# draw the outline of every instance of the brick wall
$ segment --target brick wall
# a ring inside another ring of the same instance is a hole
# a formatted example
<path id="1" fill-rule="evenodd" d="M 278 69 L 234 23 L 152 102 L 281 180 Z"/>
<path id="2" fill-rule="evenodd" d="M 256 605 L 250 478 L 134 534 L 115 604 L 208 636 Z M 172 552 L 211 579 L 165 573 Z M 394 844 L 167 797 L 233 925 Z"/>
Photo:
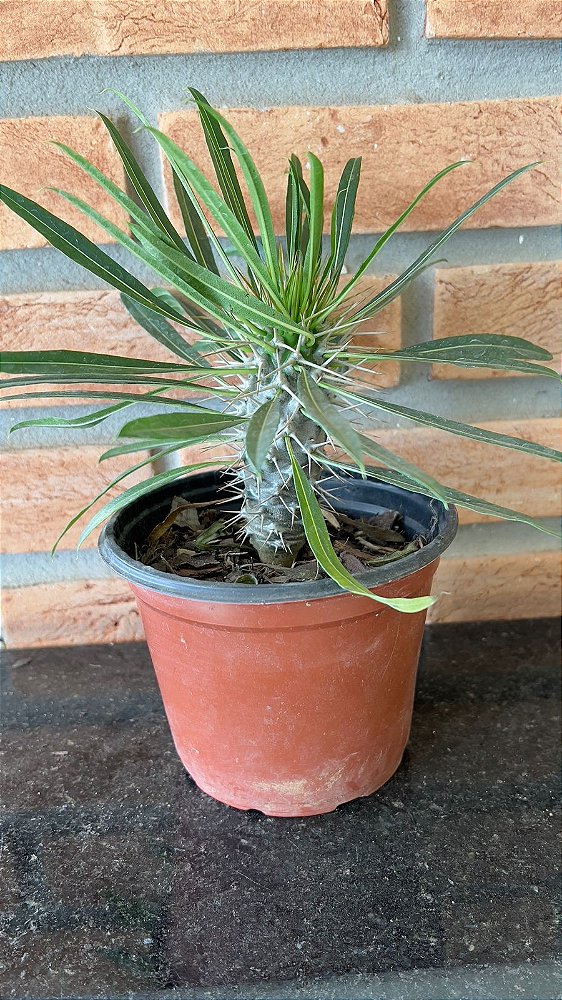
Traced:
<path id="1" fill-rule="evenodd" d="M 287 153 L 314 151 L 325 160 L 329 190 L 347 157 L 363 155 L 363 181 L 347 268 L 357 266 L 373 241 L 433 173 L 453 160 L 470 157 L 475 163 L 453 174 L 411 217 L 365 280 L 374 288 L 407 265 L 426 244 L 431 231 L 444 225 L 509 170 L 535 159 L 542 164 L 488 205 L 447 248 L 447 260 L 422 276 L 403 298 L 378 317 L 372 341 L 392 346 L 471 332 L 504 332 L 528 337 L 559 354 L 562 336 L 560 301 L 560 101 L 555 91 L 561 0 L 410 0 L 405 4 L 383 0 L 289 0 L 145 3 L 137 0 L 0 1 L 0 138 L 3 180 L 61 212 L 49 185 L 78 190 L 80 173 L 47 142 L 54 138 L 76 147 L 121 184 L 122 172 L 91 106 L 119 117 L 152 182 L 167 200 L 170 179 L 157 154 L 105 87 L 123 90 L 204 166 L 207 159 L 194 113 L 185 107 L 184 87 L 194 84 L 228 112 L 254 152 L 270 193 L 278 229 L 282 229 L 282 187 Z M 3 636 L 9 646 L 118 641 L 139 637 L 140 625 L 126 586 L 108 575 L 92 546 L 76 559 L 73 533 L 53 561 L 47 551 L 65 522 L 120 471 L 120 462 L 99 466 L 97 460 L 112 438 L 112 426 L 106 423 L 85 433 L 32 429 L 9 436 L 10 425 L 23 417 L 62 412 L 56 401 L 27 401 L 25 408 L 5 403 L 0 413 L 4 449 L 2 468 Z M 126 317 L 116 294 L 62 259 L 23 223 L 0 209 L 0 342 L 3 349 L 78 348 L 165 360 L 165 355 Z M 558 554 L 550 537 L 519 526 L 463 514 L 458 539 L 440 567 L 436 588 L 443 596 L 432 612 L 434 621 L 535 617 L 559 611 Z M 434 366 L 432 370 L 398 365 L 369 377 L 394 400 L 557 446 L 557 392 L 541 380 Z M 551 464 L 391 421 L 375 432 L 381 442 L 422 463 L 446 482 L 539 517 L 554 518 L 559 511 L 559 484 Z M 96 207 L 110 216 L 115 209 L 96 192 Z M 88 411 L 78 401 L 69 401 L 73 415 Z M 86 222 L 90 239 L 108 239 Z M 76 221 L 72 208 L 61 208 L 67 219 Z"/>

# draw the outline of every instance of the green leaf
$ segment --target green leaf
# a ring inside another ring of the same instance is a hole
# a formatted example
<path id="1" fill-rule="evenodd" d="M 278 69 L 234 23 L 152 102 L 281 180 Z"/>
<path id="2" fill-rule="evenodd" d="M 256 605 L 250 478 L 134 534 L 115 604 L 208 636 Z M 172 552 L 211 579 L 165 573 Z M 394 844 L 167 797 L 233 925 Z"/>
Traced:
<path id="1" fill-rule="evenodd" d="M 197 262 L 217 274 L 219 273 L 209 238 L 201 219 L 191 200 L 187 195 L 184 187 L 175 171 L 172 171 L 174 190 L 182 218 L 187 238 Z"/>
<path id="2" fill-rule="evenodd" d="M 254 412 L 248 423 L 245 441 L 245 450 L 249 465 L 259 478 L 265 461 L 278 432 L 280 420 L 280 403 L 279 398 L 276 394 L 274 397 L 263 404 Z"/>
<path id="3" fill-rule="evenodd" d="M 300 335 L 304 329 L 280 314 L 266 303 L 207 270 L 163 241 L 153 238 L 151 248 L 137 244 L 124 233 L 80 199 L 63 191 L 58 191 L 64 198 L 94 220 L 114 238 L 171 284 L 221 323 L 232 326 L 248 338 L 248 333 L 235 325 L 229 316 L 230 311 L 239 320 L 278 328 Z M 185 324 L 185 317 L 178 320 Z"/>
<path id="4" fill-rule="evenodd" d="M 35 426 L 44 427 L 52 426 L 57 427 L 79 428 L 97 425 L 115 413 L 132 404 L 128 402 L 122 402 L 109 407 L 97 410 L 89 414 L 73 418 L 51 417 L 33 419 L 21 421 L 13 425 L 10 429 L 10 433 L 21 429 Z"/>
<path id="5" fill-rule="evenodd" d="M 297 382 L 297 393 L 303 408 L 310 418 L 318 424 L 329 436 L 336 443 L 355 459 L 359 466 L 362 467 L 362 445 L 360 436 L 351 425 L 349 421 L 336 406 L 332 405 L 329 399 L 316 383 L 302 371 Z"/>
<path id="6" fill-rule="evenodd" d="M 302 222 L 300 229 L 300 244 L 296 248 L 302 258 L 304 259 L 309 240 L 310 220 L 310 191 L 304 179 L 301 161 L 295 154 L 292 154 L 289 161 L 290 165 L 290 171 L 294 178 L 299 202 L 299 210 L 301 214 Z"/>
<path id="7" fill-rule="evenodd" d="M 228 143 L 218 122 L 207 110 L 208 103 L 202 94 L 192 88 L 191 93 L 197 103 L 197 107 L 206 142 L 220 189 L 227 204 L 245 230 L 257 250 L 257 244 L 242 192 L 233 162 Z"/>
<path id="8" fill-rule="evenodd" d="M 13 374 L 69 375 L 78 374 L 87 379 L 99 374 L 111 374 L 120 375 L 172 372 L 179 375 L 194 368 L 192 363 L 182 365 L 172 362 L 163 362 L 77 351 L 53 350 L 43 351 L 2 352 L 0 359 L 0 371 Z"/>
<path id="9" fill-rule="evenodd" d="M 213 108 L 197 90 L 190 88 L 190 92 L 194 99 L 200 114 L 203 112 L 216 123 L 220 126 L 236 155 L 245 180 L 257 220 L 265 256 L 271 276 L 277 276 L 278 270 L 276 243 L 271 212 L 262 180 L 254 162 L 247 148 L 229 122 Z"/>
<path id="10" fill-rule="evenodd" d="M 152 218 L 112 181 L 89 161 L 83 156 L 64 143 L 55 142 L 51 144 L 59 149 L 74 162 L 104 190 L 140 225 L 150 230 L 159 232 L 186 251 L 181 239 L 168 221 L 166 216 L 164 216 L 175 236 L 166 227 L 154 222 Z"/>
<path id="11" fill-rule="evenodd" d="M 361 165 L 361 157 L 349 159 L 342 173 L 337 192 L 332 214 L 331 229 L 331 254 L 330 275 L 334 283 L 339 279 L 349 245 L 354 217 L 356 197 L 360 179 Z"/>
<path id="12" fill-rule="evenodd" d="M 166 441 L 150 439 L 138 439 L 131 443 L 120 446 L 115 446 L 105 451 L 99 458 L 99 462 L 108 460 L 125 455 L 133 454 L 142 451 L 153 450 L 165 448 L 167 449 L 166 453 L 179 451 L 184 444 L 189 446 L 203 442 L 206 444 L 220 440 L 219 436 L 211 438 L 206 437 L 193 439 L 186 441 L 174 439 Z"/>
<path id="13" fill-rule="evenodd" d="M 293 268 L 296 256 L 300 248 L 300 244 L 302 225 L 302 215 L 298 185 L 293 169 L 289 169 L 287 180 L 287 184 L 285 210 L 285 222 L 287 246 L 287 251 L 289 263 L 289 268 Z"/>
<path id="14" fill-rule="evenodd" d="M 95 375 L 77 374 L 56 375 L 47 373 L 42 375 L 33 375 L 12 379 L 1 379 L 0 384 L 0 389 L 20 388 L 25 386 L 51 384 L 75 384 L 88 383 L 108 385 L 130 385 L 159 387 L 162 391 L 180 389 L 184 391 L 195 391 L 200 395 L 203 390 L 205 395 L 215 395 L 221 398 L 240 395 L 238 390 L 221 387 L 202 386 L 195 380 L 174 379 L 139 375 L 128 375 L 124 370 L 116 374 L 99 374 Z M 222 378 L 234 373 L 229 369 L 200 369 L 196 370 L 198 378 L 218 377 Z M 64 395 L 82 396 L 83 392 L 76 393 L 64 393 Z M 176 405 L 181 406 L 182 400 L 172 400 Z M 54 392 L 45 394 L 45 396 L 55 396 L 60 394 Z M 102 393 L 107 399 L 108 393 Z"/>
<path id="15" fill-rule="evenodd" d="M 215 434 L 229 428 L 239 426 L 245 422 L 245 418 L 229 416 L 215 411 L 200 408 L 199 413 L 190 413 L 164 414 L 139 418 L 124 425 L 117 436 L 121 437 L 149 439 L 153 441 L 171 441 L 176 440 L 187 441 L 193 436 L 201 437 L 209 434 Z"/>
<path id="16" fill-rule="evenodd" d="M 294 456 L 289 439 L 287 437 L 286 444 L 291 461 L 294 483 L 306 537 L 312 551 L 320 566 L 341 588 L 359 596 L 367 597 L 401 612 L 412 613 L 422 612 L 435 603 L 435 598 L 429 597 L 388 599 L 373 593 L 363 586 L 347 571 L 339 560 L 332 546 L 321 509 L 310 484 L 304 475 Z"/>
<path id="17" fill-rule="evenodd" d="M 120 157 L 128 177 L 139 199 L 144 206 L 148 214 L 156 225 L 176 246 L 181 252 L 185 253 L 186 249 L 180 236 L 168 218 L 156 195 L 129 146 L 128 146 L 111 120 L 98 110 L 98 114 L 108 131 Z"/>
<path id="18" fill-rule="evenodd" d="M 197 352 L 188 344 L 183 339 L 165 319 L 142 305 L 122 292 L 120 297 L 125 308 L 136 322 L 153 338 L 177 356 L 189 361 L 191 365 L 198 366 L 202 363 Z"/>
<path id="19" fill-rule="evenodd" d="M 112 516 L 128 504 L 161 486 L 174 482 L 183 477 L 188 473 L 198 471 L 205 468 L 216 467 L 217 464 L 216 460 L 186 466 L 164 472 L 131 487 L 105 505 L 101 510 L 97 511 L 82 533 L 77 546 L 78 549 L 90 534 L 102 523 L 107 519 Z"/>
<path id="20" fill-rule="evenodd" d="M 444 338 L 440 340 L 420 343 L 408 348 L 391 352 L 370 353 L 358 351 L 346 354 L 346 359 L 350 361 L 384 361 L 388 360 L 424 363 L 436 363 L 447 364 L 468 368 L 489 368 L 559 378 L 558 373 L 551 369 L 531 363 L 526 359 L 552 360 L 551 353 L 521 338 L 499 335 L 490 335 L 486 334 Z"/>
<path id="21" fill-rule="evenodd" d="M 489 349 L 493 348 L 506 357 L 524 360 L 526 359 L 552 361 L 552 354 L 547 350 L 523 338 L 497 334 L 472 334 L 464 336 L 456 336 L 418 343 L 407 349 L 397 351 L 385 356 L 402 357 L 406 355 L 418 356 L 422 357 L 426 354 L 432 354 L 431 361 L 435 350 L 443 356 L 438 359 L 446 361 L 448 357 L 455 359 L 459 357 L 469 359 L 477 358 L 482 354 L 486 355 Z M 357 357 L 362 356 L 362 352 L 357 352 Z M 379 355 L 371 355 L 372 360 Z"/>
<path id="22" fill-rule="evenodd" d="M 2 398 L 2 402 L 13 401 L 20 399 L 74 398 L 87 400 L 98 399 L 127 401 L 131 403 L 148 403 L 170 405 L 180 408 L 185 407 L 192 408 L 193 404 L 181 399 L 176 399 L 159 395 L 164 390 L 160 388 L 147 393 L 130 393 L 114 392 L 109 390 L 103 391 L 71 390 L 67 391 L 33 392 L 21 394 L 13 394 Z M 0 388 L 7 383 L 0 382 Z M 174 388 L 167 383 L 167 387 Z M 26 384 L 26 380 L 22 381 Z"/>
<path id="23" fill-rule="evenodd" d="M 412 420 L 427 426 L 431 426 L 465 438 L 472 439 L 480 442 L 507 448 L 560 462 L 562 458 L 562 453 L 545 446 L 514 437 L 473 426 L 377 398 L 371 398 L 356 392 L 351 392 L 329 384 L 325 387 L 341 396 Z"/>
<path id="24" fill-rule="evenodd" d="M 33 201 L 1 184 L 0 186 L 0 201 L 47 239 L 47 241 L 67 257 L 120 291 L 128 293 L 131 297 L 157 312 L 179 322 L 185 323 L 185 319 L 179 314 L 175 315 L 154 297 L 148 288 L 73 227 L 59 219 Z"/>
<path id="25" fill-rule="evenodd" d="M 0 371 L 13 374 L 39 374 L 44 376 L 52 374 L 58 376 L 79 374 L 83 378 L 89 380 L 96 376 L 109 374 L 117 376 L 152 374 L 169 372 L 180 375 L 195 370 L 192 362 L 183 365 L 172 362 L 164 362 L 76 351 L 55 350 L 43 351 L 2 352 L 0 359 Z M 195 374 L 200 376 L 200 368 L 196 368 Z"/>
<path id="26" fill-rule="evenodd" d="M 308 160 L 310 171 L 310 208 L 309 235 L 304 264 L 304 271 L 305 281 L 303 297 L 303 305 L 306 307 L 317 271 L 322 247 L 322 238 L 324 218 L 324 173 L 321 161 L 314 154 L 308 153 Z"/>

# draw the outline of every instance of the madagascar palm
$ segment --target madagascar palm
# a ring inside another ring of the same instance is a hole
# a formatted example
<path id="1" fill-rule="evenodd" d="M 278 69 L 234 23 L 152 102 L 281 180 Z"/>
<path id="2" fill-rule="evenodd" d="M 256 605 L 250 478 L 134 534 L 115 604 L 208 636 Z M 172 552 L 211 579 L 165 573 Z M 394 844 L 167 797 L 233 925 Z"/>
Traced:
<path id="1" fill-rule="evenodd" d="M 371 419 L 390 413 L 464 437 L 556 460 L 562 457 L 552 449 L 393 403 L 360 380 L 363 366 L 373 362 L 438 363 L 557 377 L 543 362 L 552 359 L 548 351 L 517 337 L 484 335 L 455 337 L 387 353 L 354 346 L 353 330 L 393 301 L 428 265 L 435 253 L 482 205 L 535 164 L 523 166 L 498 183 L 450 225 L 398 278 L 379 294 L 365 299 L 358 282 L 388 240 L 437 182 L 464 164 L 455 162 L 438 173 L 379 239 L 354 275 L 342 287 L 341 280 L 350 239 L 361 166 L 360 158 L 350 159 L 343 170 L 332 210 L 329 247 L 324 253 L 324 174 L 320 159 L 309 153 L 306 182 L 298 157 L 290 157 L 286 199 L 286 241 L 277 240 L 263 183 L 250 153 L 229 122 L 196 91 L 192 90 L 217 180 L 218 192 L 186 153 L 123 98 L 169 162 L 186 236 L 181 235 L 164 211 L 134 155 L 112 121 L 100 113 L 120 157 L 135 197 L 130 197 L 77 152 L 59 143 L 59 148 L 123 208 L 130 222 L 125 232 L 78 197 L 62 190 L 58 193 L 153 271 L 164 288 L 149 288 L 72 227 L 22 195 L 0 186 L 0 199 L 68 257 L 121 292 L 123 303 L 140 326 L 178 359 L 167 363 L 69 351 L 5 352 L 2 363 L 5 390 L 56 382 L 70 387 L 62 391 L 18 393 L 7 398 L 77 397 L 111 402 L 86 417 L 27 421 L 18 425 L 86 426 L 141 403 L 157 402 L 163 412 L 127 421 L 119 431 L 120 444 L 101 457 L 151 451 L 151 458 L 134 465 L 73 519 L 71 525 L 111 488 L 147 462 L 198 442 L 225 446 L 224 464 L 237 476 L 241 498 L 240 525 L 263 563 L 289 565 L 307 540 L 322 569 L 342 587 L 408 612 L 428 607 L 432 598 L 388 600 L 370 593 L 344 569 L 332 548 L 319 500 L 322 476 L 331 468 L 353 471 L 478 512 L 547 528 L 526 515 L 453 490 L 360 432 L 350 418 L 359 405 Z M 217 462 L 215 455 L 206 462 L 171 469 L 120 493 L 91 518 L 80 539 L 135 497 Z M 189 394 L 200 393 L 222 401 L 219 409 L 188 401 Z M 254 218 L 250 217 L 237 172 L 245 182 Z M 193 347 L 176 328 L 198 335 Z M 97 382 L 106 387 L 98 393 L 79 386 Z M 126 386 L 145 387 L 145 393 L 127 393 Z M 186 398 L 165 395 L 169 389 L 181 390 Z M 327 447 L 337 447 L 339 460 L 327 453 Z"/>

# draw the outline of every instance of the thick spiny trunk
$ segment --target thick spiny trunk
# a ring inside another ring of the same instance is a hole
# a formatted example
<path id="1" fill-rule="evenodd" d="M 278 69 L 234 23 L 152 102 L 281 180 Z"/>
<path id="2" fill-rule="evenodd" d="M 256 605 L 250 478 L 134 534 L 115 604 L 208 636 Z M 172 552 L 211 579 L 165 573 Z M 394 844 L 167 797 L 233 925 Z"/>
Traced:
<path id="1" fill-rule="evenodd" d="M 284 440 L 286 434 L 293 434 L 297 440 L 293 439 L 292 446 L 295 457 L 312 480 L 318 479 L 322 467 L 310 460 L 296 441 L 302 441 L 309 447 L 323 441 L 325 435 L 318 425 L 303 415 L 297 402 L 288 393 L 283 393 L 281 400 L 281 414 L 278 436 L 265 462 L 259 479 L 247 467 L 243 474 L 244 497 L 242 511 L 248 537 L 258 554 L 261 562 L 272 565 L 291 566 L 306 540 L 291 471 L 291 464 Z M 268 396 L 264 396 L 259 402 L 263 403 Z"/>

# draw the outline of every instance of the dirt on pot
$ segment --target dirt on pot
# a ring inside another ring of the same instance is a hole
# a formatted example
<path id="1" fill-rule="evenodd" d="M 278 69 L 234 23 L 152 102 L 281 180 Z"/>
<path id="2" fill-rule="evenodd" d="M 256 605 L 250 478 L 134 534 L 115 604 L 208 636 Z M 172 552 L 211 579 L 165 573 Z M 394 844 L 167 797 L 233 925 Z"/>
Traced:
<path id="1" fill-rule="evenodd" d="M 261 563 L 251 544 L 243 539 L 233 510 L 227 510 L 223 501 L 192 503 L 177 495 L 173 499 L 169 515 L 152 529 L 144 545 L 136 549 L 135 557 L 144 564 L 167 573 L 195 579 L 251 585 L 288 583 L 310 581 L 324 576 L 308 546 L 304 547 L 292 567 L 271 566 Z M 353 575 L 398 559 L 423 547 L 427 540 L 421 536 L 408 540 L 405 534 L 402 517 L 397 511 L 386 511 L 362 521 L 329 509 L 323 509 L 333 546 L 345 568 Z"/>

